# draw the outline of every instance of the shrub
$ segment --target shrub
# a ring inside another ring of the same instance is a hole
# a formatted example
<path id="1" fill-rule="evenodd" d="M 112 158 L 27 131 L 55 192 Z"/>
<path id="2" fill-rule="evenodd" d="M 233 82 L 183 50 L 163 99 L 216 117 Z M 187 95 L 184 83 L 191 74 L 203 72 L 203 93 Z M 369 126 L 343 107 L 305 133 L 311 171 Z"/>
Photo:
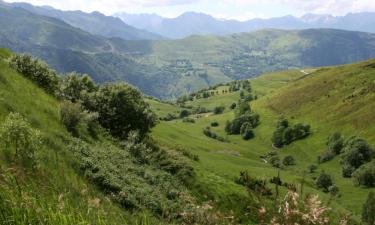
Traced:
<path id="1" fill-rule="evenodd" d="M 308 171 L 311 173 L 313 173 L 317 170 L 317 166 L 313 164 L 308 167 Z"/>
<path id="2" fill-rule="evenodd" d="M 224 112 L 225 108 L 224 106 L 218 106 L 214 108 L 213 113 L 216 114 L 222 114 Z"/>
<path id="3" fill-rule="evenodd" d="M 174 120 L 180 118 L 178 116 L 170 113 L 168 113 L 165 117 L 161 118 L 161 120 L 168 121 Z"/>
<path id="4" fill-rule="evenodd" d="M 368 162 L 373 158 L 374 154 L 374 149 L 364 140 L 360 138 L 356 137 L 352 137 L 345 141 L 343 151 L 341 162 L 343 166 L 343 172 L 347 177 L 351 176 L 350 172 L 347 168 L 352 168 L 352 172 L 354 172 L 354 170 L 358 168 L 362 165 Z M 345 169 L 345 174 L 344 171 L 344 167 Z"/>
<path id="5" fill-rule="evenodd" d="M 243 123 L 240 129 L 240 133 L 242 137 L 244 140 L 248 140 L 254 137 L 254 133 L 252 129 L 252 125 L 248 122 L 244 122 L 246 123 Z"/>
<path id="6" fill-rule="evenodd" d="M 333 196 L 337 196 L 339 192 L 339 188 L 335 185 L 333 185 L 328 188 L 328 192 Z"/>
<path id="7" fill-rule="evenodd" d="M 374 192 L 370 192 L 365 203 L 364 204 L 362 210 L 362 221 L 365 223 L 369 225 L 375 224 L 375 194 Z"/>
<path id="8" fill-rule="evenodd" d="M 7 117 L 3 123 L 0 128 L 0 140 L 6 149 L 11 149 L 15 151 L 15 155 L 16 159 L 21 155 L 22 162 L 26 165 L 32 165 L 34 168 L 37 164 L 37 151 L 39 151 L 42 146 L 42 141 L 40 131 L 33 129 L 26 119 L 22 117 L 19 113 L 10 113 Z"/>
<path id="9" fill-rule="evenodd" d="M 287 145 L 297 140 L 302 139 L 310 135 L 310 127 L 309 125 L 297 124 L 292 127 L 289 126 L 289 122 L 285 119 L 282 119 L 278 121 L 276 130 L 273 134 L 272 138 L 272 142 L 275 147 L 282 147 L 283 145 Z"/>
<path id="10" fill-rule="evenodd" d="M 353 174 L 353 178 L 356 184 L 358 185 L 362 185 L 368 187 L 375 187 L 375 160 L 372 161 L 372 162 L 365 164 L 358 168 Z"/>
<path id="11" fill-rule="evenodd" d="M 317 187 L 317 188 L 321 189 L 325 192 L 327 192 L 329 191 L 329 187 L 333 185 L 333 182 L 332 177 L 323 171 L 322 171 L 318 177 L 316 178 L 315 183 Z"/>
<path id="12" fill-rule="evenodd" d="M 230 106 L 231 111 L 232 110 L 236 108 L 237 104 L 236 103 L 232 103 Z"/>
<path id="13" fill-rule="evenodd" d="M 195 123 L 195 119 L 186 117 L 186 118 L 183 119 L 182 122 L 187 123 Z"/>
<path id="14" fill-rule="evenodd" d="M 79 134 L 78 133 L 78 125 L 81 121 L 83 118 L 83 111 L 81 105 L 78 103 L 73 103 L 69 101 L 65 101 L 60 104 L 60 119 L 61 123 L 65 126 L 68 131 L 75 135 Z"/>
<path id="15" fill-rule="evenodd" d="M 218 127 L 219 125 L 220 124 L 216 121 L 212 122 L 211 121 L 211 126 L 214 127 Z"/>
<path id="16" fill-rule="evenodd" d="M 179 115 L 179 118 L 184 118 L 189 116 L 190 114 L 191 113 L 187 110 L 185 109 L 181 111 Z"/>
<path id="17" fill-rule="evenodd" d="M 238 107 L 236 111 L 236 116 L 238 117 L 242 115 L 251 113 L 251 108 L 248 102 L 242 101 L 240 101 L 238 105 Z"/>
<path id="18" fill-rule="evenodd" d="M 222 142 L 227 142 L 227 140 L 222 137 L 221 137 L 215 133 L 216 132 L 211 131 L 210 127 L 206 127 L 203 131 L 204 135 L 210 138 L 215 139 Z"/>
<path id="19" fill-rule="evenodd" d="M 236 179 L 235 178 L 235 183 L 244 186 L 250 191 L 254 192 L 259 195 L 268 196 L 272 195 L 272 191 L 267 186 L 267 181 L 262 179 L 257 179 L 250 176 L 249 175 L 247 171 L 244 171 L 240 172 L 240 177 Z"/>
<path id="20" fill-rule="evenodd" d="M 19 55 L 13 55 L 10 59 L 10 63 L 9 61 L 10 66 L 18 72 L 22 74 L 27 78 L 34 82 L 48 93 L 54 95 L 55 95 L 58 90 L 59 80 L 57 73 L 53 70 L 49 68 L 47 64 L 37 59 L 32 58 L 32 56 L 25 54 Z"/>
<path id="21" fill-rule="evenodd" d="M 335 153 L 331 151 L 327 151 L 329 150 L 326 151 L 322 154 L 324 155 L 318 156 L 318 161 L 319 163 L 323 163 L 331 160 L 335 157 Z"/>
<path id="22" fill-rule="evenodd" d="M 92 93 L 98 90 L 98 87 L 88 75 L 84 75 L 73 72 L 66 75 L 62 80 L 60 90 L 60 97 L 65 100 L 68 100 L 73 102 L 77 102 L 83 100 L 84 100 L 84 95 L 88 93 Z"/>
<path id="23" fill-rule="evenodd" d="M 142 137 L 156 124 L 156 116 L 152 111 L 148 103 L 145 102 L 140 92 L 134 88 L 124 83 L 118 83 L 116 84 L 108 84 L 100 88 L 93 96 L 93 105 L 88 107 L 89 111 L 97 112 L 99 123 L 111 133 L 115 138 L 126 139 L 130 130 L 138 130 Z"/>
<path id="24" fill-rule="evenodd" d="M 295 165 L 295 160 L 293 156 L 289 155 L 284 157 L 282 162 L 284 166 L 285 165 L 286 166 Z"/>
<path id="25" fill-rule="evenodd" d="M 278 156 L 274 156 L 270 158 L 270 162 L 273 167 L 280 168 L 281 166 L 281 162 L 279 157 Z"/>
<path id="26" fill-rule="evenodd" d="M 341 153 L 344 144 L 344 140 L 341 134 L 341 133 L 336 132 L 328 137 L 327 141 L 328 151 L 332 152 L 337 155 Z"/>

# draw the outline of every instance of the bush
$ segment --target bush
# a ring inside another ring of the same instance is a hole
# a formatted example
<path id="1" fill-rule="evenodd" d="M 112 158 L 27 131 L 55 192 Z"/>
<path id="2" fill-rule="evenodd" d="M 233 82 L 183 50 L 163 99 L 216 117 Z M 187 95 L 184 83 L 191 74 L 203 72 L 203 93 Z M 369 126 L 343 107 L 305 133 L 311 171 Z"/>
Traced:
<path id="1" fill-rule="evenodd" d="M 293 156 L 289 155 L 284 157 L 282 162 L 284 166 L 296 165 L 295 164 L 295 160 Z"/>
<path id="2" fill-rule="evenodd" d="M 243 171 L 241 172 L 240 173 L 240 177 L 236 179 L 235 178 L 235 183 L 244 186 L 250 191 L 254 192 L 260 195 L 267 196 L 268 196 L 272 195 L 272 191 L 267 186 L 267 181 L 262 179 L 257 179 L 250 176 L 249 175 L 247 171 Z"/>
<path id="3" fill-rule="evenodd" d="M 333 185 L 329 187 L 328 190 L 331 195 L 334 196 L 338 195 L 339 191 L 339 188 L 335 185 Z"/>
<path id="4" fill-rule="evenodd" d="M 227 142 L 227 140 L 222 137 L 221 137 L 215 133 L 216 132 L 211 131 L 210 127 L 206 127 L 203 131 L 204 135 L 210 138 L 215 139 L 222 142 Z"/>
<path id="5" fill-rule="evenodd" d="M 375 187 L 375 160 L 372 161 L 372 162 L 365 164 L 358 168 L 353 174 L 353 178 L 356 184 L 358 185 L 362 185 L 368 187 Z"/>
<path id="6" fill-rule="evenodd" d="M 308 171 L 311 173 L 313 173 L 317 170 L 317 166 L 313 164 L 308 167 Z"/>
<path id="7" fill-rule="evenodd" d="M 220 124 L 216 121 L 212 122 L 211 121 L 211 126 L 214 127 L 218 127 L 219 125 Z"/>
<path id="8" fill-rule="evenodd" d="M 236 103 L 232 103 L 230 106 L 231 111 L 232 110 L 236 108 L 237 104 Z"/>
<path id="9" fill-rule="evenodd" d="M 187 110 L 185 109 L 181 111 L 179 115 L 179 118 L 183 118 L 188 117 L 191 113 Z"/>
<path id="10" fill-rule="evenodd" d="M 341 152 L 344 145 L 344 140 L 341 134 L 341 133 L 336 132 L 328 137 L 327 141 L 328 151 L 332 152 L 337 155 L 339 155 Z"/>
<path id="11" fill-rule="evenodd" d="M 34 167 L 37 165 L 37 153 L 42 146 L 42 141 L 40 131 L 33 129 L 26 119 L 22 117 L 19 113 L 10 113 L 7 117 L 3 123 L 0 128 L 0 140 L 4 146 L 5 150 L 14 150 L 16 160 L 20 155 L 22 162 L 26 165 L 30 165 Z"/>
<path id="12" fill-rule="evenodd" d="M 370 192 L 365 203 L 364 204 L 362 210 L 362 221 L 365 223 L 369 225 L 375 224 L 375 194 L 374 192 Z"/>
<path id="13" fill-rule="evenodd" d="M 270 162 L 273 167 L 280 168 L 281 166 L 281 162 L 279 157 L 278 156 L 274 156 L 270 158 Z"/>
<path id="14" fill-rule="evenodd" d="M 373 158 L 374 154 L 374 149 L 364 140 L 360 138 L 356 137 L 352 137 L 345 141 L 342 155 L 341 162 L 343 166 L 343 174 L 347 175 L 345 176 L 350 178 L 351 174 L 350 172 L 347 168 L 351 168 L 352 172 L 354 172 L 354 170 L 358 168 L 362 165 L 368 162 Z"/>
<path id="15" fill-rule="evenodd" d="M 37 59 L 32 58 L 32 56 L 25 54 L 20 55 L 13 55 L 10 59 L 9 63 L 11 67 L 35 83 L 43 89 L 49 94 L 56 95 L 58 90 L 59 83 L 59 79 L 57 74 L 54 70 L 50 69 L 46 63 Z"/>
<path id="16" fill-rule="evenodd" d="M 248 102 L 242 101 L 240 101 L 238 105 L 238 107 L 236 111 L 236 116 L 238 117 L 242 115 L 251 113 L 251 108 Z"/>
<path id="17" fill-rule="evenodd" d="M 252 125 L 248 122 L 244 122 L 246 123 L 243 123 L 240 129 L 240 133 L 242 137 L 244 140 L 248 140 L 254 137 L 254 133 L 252 129 Z"/>
<path id="18" fill-rule="evenodd" d="M 78 102 L 84 100 L 84 95 L 88 93 L 92 93 L 97 91 L 98 87 L 88 75 L 84 75 L 73 72 L 66 75 L 62 80 L 60 90 L 60 97 L 65 100 L 68 100 L 74 102 Z"/>
<path id="19" fill-rule="evenodd" d="M 165 117 L 161 118 L 161 120 L 168 121 L 174 120 L 180 118 L 178 116 L 170 113 L 168 113 Z"/>
<path id="20" fill-rule="evenodd" d="M 182 122 L 187 123 L 195 123 L 195 119 L 186 117 L 186 118 L 183 119 Z"/>
<path id="21" fill-rule="evenodd" d="M 134 88 L 124 83 L 118 83 L 116 84 L 109 84 L 102 87 L 92 96 L 93 105 L 86 107 L 90 111 L 97 112 L 99 123 L 111 133 L 115 138 L 126 139 L 130 130 L 138 130 L 142 137 L 156 124 L 156 117 L 149 105 L 145 102 L 141 93 Z"/>
<path id="22" fill-rule="evenodd" d="M 322 171 L 318 177 L 315 181 L 317 188 L 321 189 L 325 192 L 327 192 L 329 191 L 329 187 L 333 185 L 333 182 L 332 177 L 323 171 Z"/>
<path id="23" fill-rule="evenodd" d="M 66 101 L 60 104 L 60 119 L 61 123 L 65 126 L 67 130 L 75 135 L 79 134 L 78 133 L 78 125 L 81 121 L 83 118 L 83 111 L 81 105 L 78 103 L 73 103 L 69 101 Z"/>
<path id="24" fill-rule="evenodd" d="M 218 106 L 214 108 L 213 113 L 216 114 L 222 114 L 224 112 L 225 108 L 226 107 L 220 106 Z"/>

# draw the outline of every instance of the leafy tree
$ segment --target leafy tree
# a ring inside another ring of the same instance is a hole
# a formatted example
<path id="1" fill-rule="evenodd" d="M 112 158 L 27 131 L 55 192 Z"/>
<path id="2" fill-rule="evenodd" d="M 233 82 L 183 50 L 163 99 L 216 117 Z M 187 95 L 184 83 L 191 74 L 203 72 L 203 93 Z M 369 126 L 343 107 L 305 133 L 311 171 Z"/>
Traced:
<path id="1" fill-rule="evenodd" d="M 231 111 L 232 110 L 236 108 L 237 104 L 236 103 L 232 103 L 230 106 Z"/>
<path id="2" fill-rule="evenodd" d="M 364 204 L 362 210 L 362 221 L 367 224 L 370 225 L 371 225 L 375 224 L 375 194 L 374 192 L 370 192 L 365 203 Z"/>
<path id="3" fill-rule="evenodd" d="M 343 151 L 341 162 L 346 168 L 350 168 L 351 167 L 355 169 L 359 168 L 363 164 L 368 162 L 372 159 L 374 155 L 374 151 L 368 143 L 363 139 L 354 136 L 345 141 Z M 346 175 L 351 176 L 351 174 L 347 173 L 345 173 Z"/>
<path id="4" fill-rule="evenodd" d="M 214 127 L 218 127 L 219 125 L 220 124 L 216 121 L 212 122 L 211 121 L 211 126 Z"/>
<path id="5" fill-rule="evenodd" d="M 273 134 L 272 138 L 271 140 L 274 146 L 279 148 L 282 147 L 284 142 L 283 141 L 283 133 L 284 129 L 282 128 L 278 128 Z"/>
<path id="6" fill-rule="evenodd" d="M 225 131 L 229 134 L 240 134 L 241 132 L 241 126 L 245 123 L 250 123 L 252 129 L 256 127 L 259 123 L 259 115 L 257 114 L 252 114 L 248 113 L 246 114 L 245 114 L 235 118 L 232 122 L 227 122 L 225 129 Z"/>
<path id="7" fill-rule="evenodd" d="M 13 55 L 10 59 L 10 63 L 9 61 L 10 66 L 18 72 L 22 74 L 29 79 L 45 90 L 48 94 L 56 95 L 58 88 L 59 83 L 59 79 L 57 73 L 53 70 L 49 68 L 47 64 L 40 60 L 32 58 L 32 55 L 22 54 L 20 55 Z"/>
<path id="8" fill-rule="evenodd" d="M 24 163 L 33 165 L 34 167 L 37 163 L 36 154 L 38 150 L 40 150 L 42 143 L 41 135 L 39 131 L 32 128 L 28 121 L 18 113 L 10 113 L 6 119 L 3 123 L 0 128 L 0 140 L 6 149 L 11 149 L 15 151 L 15 156 L 17 159 L 20 155 Z"/>
<path id="9" fill-rule="evenodd" d="M 368 187 L 375 187 L 375 160 L 372 161 L 372 162 L 365 164 L 358 168 L 353 174 L 353 178 L 356 184 L 361 185 Z"/>
<path id="10" fill-rule="evenodd" d="M 278 156 L 274 156 L 270 158 L 270 161 L 271 165 L 277 168 L 280 168 L 281 166 L 281 161 L 279 157 Z"/>
<path id="11" fill-rule="evenodd" d="M 323 191 L 327 192 L 329 191 L 329 187 L 333 185 L 333 181 L 331 176 L 323 171 L 322 171 L 315 181 L 316 186 L 320 189 L 323 189 Z"/>
<path id="12" fill-rule="evenodd" d="M 69 101 L 66 101 L 60 104 L 60 117 L 61 123 L 65 126 L 67 130 L 75 135 L 75 136 L 78 135 L 78 125 L 82 119 L 83 117 L 82 109 L 81 105 L 77 103 L 73 103 Z"/>
<path id="13" fill-rule="evenodd" d="M 142 137 L 156 124 L 156 117 L 150 108 L 149 104 L 144 101 L 141 93 L 134 88 L 124 83 L 119 83 L 115 84 L 108 84 L 100 88 L 93 96 L 93 105 L 88 109 L 91 111 L 98 112 L 98 118 L 99 122 L 104 128 L 108 129 L 113 136 L 118 138 L 125 139 L 130 131 L 134 130 L 138 130 L 140 135 Z"/>

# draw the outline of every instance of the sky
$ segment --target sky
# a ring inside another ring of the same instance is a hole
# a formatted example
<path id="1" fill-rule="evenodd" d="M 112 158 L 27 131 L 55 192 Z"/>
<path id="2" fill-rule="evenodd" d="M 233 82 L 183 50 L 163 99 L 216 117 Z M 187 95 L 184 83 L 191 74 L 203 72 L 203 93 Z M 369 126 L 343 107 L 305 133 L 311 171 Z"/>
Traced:
<path id="1" fill-rule="evenodd" d="M 99 11 L 107 15 L 112 15 L 118 12 L 124 12 L 136 14 L 141 13 L 154 13 L 166 17 L 175 17 L 187 11 L 192 11 L 206 13 L 218 18 L 227 19 L 247 20 L 254 18 L 266 18 L 283 16 L 288 15 L 300 16 L 307 13 L 326 14 L 330 14 L 335 16 L 344 15 L 348 13 L 375 11 L 375 0 L 4 0 L 7 2 L 27 2 L 36 5 L 47 5 L 64 10 L 79 10 L 87 12 Z"/>

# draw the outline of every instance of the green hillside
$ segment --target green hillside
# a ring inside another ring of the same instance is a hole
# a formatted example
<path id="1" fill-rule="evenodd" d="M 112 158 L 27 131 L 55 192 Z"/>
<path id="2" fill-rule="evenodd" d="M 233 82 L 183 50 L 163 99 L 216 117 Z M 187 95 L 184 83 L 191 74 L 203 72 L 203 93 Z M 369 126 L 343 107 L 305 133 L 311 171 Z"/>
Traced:
<path id="1" fill-rule="evenodd" d="M 229 106 L 233 103 L 237 103 L 240 96 L 240 91 L 229 93 L 220 93 L 207 98 L 194 99 L 185 103 L 185 107 L 194 108 L 201 106 L 211 110 L 217 106 L 226 106 L 223 114 L 215 115 L 211 113 L 189 116 L 195 119 L 195 123 L 187 123 L 180 120 L 162 122 L 154 128 L 153 135 L 161 144 L 169 147 L 183 150 L 199 156 L 200 161 L 194 164 L 195 168 L 198 172 L 198 181 L 204 184 L 198 187 L 200 191 L 207 192 L 206 196 L 219 203 L 223 208 L 240 208 L 243 202 L 237 199 L 243 199 L 245 194 L 243 189 L 233 181 L 241 171 L 247 170 L 251 176 L 261 178 L 270 179 L 280 172 L 282 180 L 300 186 L 303 179 L 305 192 L 310 193 L 319 193 L 320 197 L 328 201 L 329 195 L 318 190 L 314 184 L 314 180 L 322 170 L 331 175 L 339 190 L 340 196 L 335 198 L 331 203 L 337 217 L 343 217 L 346 211 L 353 212 L 353 219 L 360 220 L 362 206 L 369 192 L 375 189 L 355 186 L 352 179 L 342 177 L 341 166 L 339 162 L 341 156 L 336 156 L 333 160 L 318 165 L 317 159 L 327 148 L 326 143 L 328 136 L 335 132 L 340 132 L 347 138 L 354 135 L 360 136 L 375 146 L 375 93 L 374 84 L 375 60 L 365 62 L 337 67 L 328 67 L 301 71 L 295 70 L 267 74 L 250 80 L 254 95 L 257 95 L 258 99 L 250 103 L 252 110 L 260 115 L 260 125 L 254 129 L 255 138 L 245 142 L 239 135 L 227 135 L 224 130 L 226 122 L 234 118 L 234 110 L 230 110 Z M 306 138 L 295 142 L 276 151 L 272 145 L 271 138 L 276 128 L 276 123 L 280 117 L 286 118 L 292 124 L 302 123 L 311 125 L 312 134 Z M 269 159 L 264 160 L 263 156 L 275 150 L 281 159 L 285 156 L 292 155 L 295 159 L 296 165 L 278 169 L 270 165 Z M 210 126 L 215 120 L 220 126 L 209 128 L 214 132 L 229 141 L 223 142 L 207 137 L 203 133 L 203 129 Z M 317 170 L 313 173 L 307 172 L 310 164 L 317 164 Z M 228 89 L 229 86 L 219 86 L 218 89 Z"/>

